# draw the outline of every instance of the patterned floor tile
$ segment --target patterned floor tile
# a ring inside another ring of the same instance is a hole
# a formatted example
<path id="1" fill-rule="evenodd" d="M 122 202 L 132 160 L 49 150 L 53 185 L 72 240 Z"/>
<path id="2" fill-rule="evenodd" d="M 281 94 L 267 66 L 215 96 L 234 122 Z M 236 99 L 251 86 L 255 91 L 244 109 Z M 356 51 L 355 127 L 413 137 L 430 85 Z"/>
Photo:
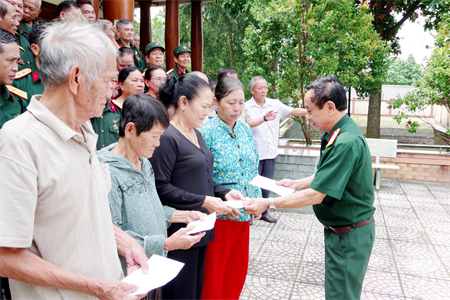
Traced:
<path id="1" fill-rule="evenodd" d="M 245 286 L 240 299 L 267 299 L 269 300 L 290 299 L 291 295 L 294 285 L 293 281 L 282 280 L 278 280 L 271 278 L 247 276 Z"/>
<path id="2" fill-rule="evenodd" d="M 269 256 L 259 256 L 253 259 L 252 263 L 249 267 L 248 272 L 248 276 L 256 276 L 268 278 L 281 279 L 292 281 L 296 281 L 298 271 L 300 267 L 300 261 L 290 260 L 280 256 L 281 257 L 276 258 Z"/>
<path id="3" fill-rule="evenodd" d="M 296 300 L 315 300 L 313 299 L 321 300 L 325 298 L 324 288 L 323 285 L 306 284 L 302 282 L 295 282 L 294 287 L 291 298 L 289 299 Z"/>
<path id="4" fill-rule="evenodd" d="M 413 276 L 404 275 L 400 275 L 400 280 L 402 284 L 404 291 L 405 297 L 424 299 L 436 300 L 441 299 L 449 299 L 450 291 L 450 281 L 440 280 L 432 278 L 417 277 Z"/>
<path id="5" fill-rule="evenodd" d="M 300 243 L 296 242 L 281 240 L 282 241 L 272 240 L 267 240 L 262 246 L 258 254 L 262 256 L 267 256 L 284 257 L 291 260 L 301 260 L 301 255 L 303 252 L 304 247 L 305 249 L 305 244 Z"/>
<path id="6" fill-rule="evenodd" d="M 401 284 L 398 275 L 395 273 L 383 272 L 367 270 L 363 285 L 363 289 L 364 293 L 378 294 L 385 295 L 392 297 L 404 297 L 402 290 Z"/>
<path id="7" fill-rule="evenodd" d="M 296 281 L 298 282 L 316 285 L 320 285 L 324 286 L 325 266 L 323 261 L 321 262 L 309 262 L 303 261 L 300 265 L 299 267 L 297 276 Z"/>
<path id="8" fill-rule="evenodd" d="M 450 225 L 447 219 L 447 222 L 438 223 L 434 223 L 425 225 L 424 229 L 427 233 L 431 241 L 431 243 L 439 245 L 445 245 L 449 246 L 450 244 Z"/>
<path id="9" fill-rule="evenodd" d="M 376 238 L 374 244 L 372 252 L 369 263 L 368 269 L 372 271 L 387 272 L 395 273 L 397 270 L 396 265 L 394 259 L 394 255 L 389 240 Z"/>
<path id="10" fill-rule="evenodd" d="M 389 218 L 388 223 L 387 229 L 389 237 L 394 240 L 427 243 L 431 243 L 430 239 L 427 234 L 425 229 L 420 225 L 420 222 L 416 222 L 402 221 L 398 219 L 394 221 L 394 218 Z"/>

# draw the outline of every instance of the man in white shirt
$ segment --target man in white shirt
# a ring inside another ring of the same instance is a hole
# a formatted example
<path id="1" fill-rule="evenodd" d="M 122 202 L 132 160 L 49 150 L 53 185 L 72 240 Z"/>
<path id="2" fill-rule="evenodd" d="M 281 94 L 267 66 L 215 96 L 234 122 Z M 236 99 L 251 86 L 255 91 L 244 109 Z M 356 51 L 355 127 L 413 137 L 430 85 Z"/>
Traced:
<path id="1" fill-rule="evenodd" d="M 10 278 L 12 299 L 138 299 L 143 296 L 127 296 L 138 287 L 121 282 L 123 275 L 117 252 L 127 258 L 129 274 L 142 266 L 145 271 L 148 267 L 144 249 L 130 236 L 112 224 L 108 200 L 108 196 L 111 186 L 108 166 L 100 164 L 95 153 L 97 136 L 88 122 L 90 118 L 100 116 L 111 94 L 111 86 L 115 78 L 116 49 L 103 31 L 87 23 L 68 22 L 52 23 L 44 32 L 40 51 L 41 69 L 41 79 L 44 86 L 44 94 L 32 97 L 27 112 L 5 123 L 0 133 L 0 276 Z"/>
<path id="2" fill-rule="evenodd" d="M 275 167 L 275 160 L 278 153 L 279 126 L 281 117 L 292 116 L 302 116 L 306 115 L 306 110 L 301 108 L 292 108 L 275 99 L 267 98 L 268 89 L 266 80 L 261 76 L 257 76 L 252 78 L 249 84 L 253 97 L 245 103 L 246 121 L 252 128 L 251 128 L 258 151 L 260 160 L 259 165 L 259 175 L 273 179 Z M 261 219 L 274 224 L 277 220 L 271 216 L 266 210 L 262 215 Z M 262 198 L 268 198 L 270 191 L 262 189 Z"/>

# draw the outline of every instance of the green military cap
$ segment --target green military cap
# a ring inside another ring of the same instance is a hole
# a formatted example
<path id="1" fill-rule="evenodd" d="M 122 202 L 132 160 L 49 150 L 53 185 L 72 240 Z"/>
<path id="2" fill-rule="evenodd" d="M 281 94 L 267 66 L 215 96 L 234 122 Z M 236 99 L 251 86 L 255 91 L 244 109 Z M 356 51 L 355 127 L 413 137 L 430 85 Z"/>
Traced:
<path id="1" fill-rule="evenodd" d="M 145 53 L 147 54 L 152 50 L 156 48 L 161 48 L 164 53 L 165 49 L 162 45 L 161 43 L 157 42 L 152 42 L 147 45 L 145 49 Z"/>
<path id="2" fill-rule="evenodd" d="M 187 52 L 191 53 L 191 51 L 187 46 L 183 45 L 180 45 L 174 49 L 173 52 L 174 56 L 177 57 L 179 56 L 177 55 L 183 52 Z"/>

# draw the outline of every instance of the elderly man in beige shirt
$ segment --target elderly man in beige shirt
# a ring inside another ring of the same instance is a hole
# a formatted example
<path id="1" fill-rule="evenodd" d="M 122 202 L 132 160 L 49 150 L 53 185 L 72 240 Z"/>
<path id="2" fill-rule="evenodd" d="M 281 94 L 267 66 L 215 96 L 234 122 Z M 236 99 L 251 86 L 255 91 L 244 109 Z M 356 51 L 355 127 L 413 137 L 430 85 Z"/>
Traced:
<path id="1" fill-rule="evenodd" d="M 96 157 L 95 150 L 97 136 L 87 122 L 90 118 L 100 116 L 111 93 L 111 85 L 115 80 L 116 50 L 107 36 L 100 30 L 85 22 L 77 23 L 53 23 L 45 30 L 40 53 L 42 81 L 44 86 L 44 95 L 32 97 L 27 112 L 5 124 L 0 133 L 0 276 L 10 278 L 10 285 L 13 299 L 136 299 L 143 297 L 127 295 L 138 288 L 119 281 L 123 276 L 117 251 L 126 257 L 130 273 L 140 267 L 147 271 L 147 258 L 143 249 L 134 239 L 112 224 L 107 198 L 110 188 L 108 165 L 101 165 Z"/>

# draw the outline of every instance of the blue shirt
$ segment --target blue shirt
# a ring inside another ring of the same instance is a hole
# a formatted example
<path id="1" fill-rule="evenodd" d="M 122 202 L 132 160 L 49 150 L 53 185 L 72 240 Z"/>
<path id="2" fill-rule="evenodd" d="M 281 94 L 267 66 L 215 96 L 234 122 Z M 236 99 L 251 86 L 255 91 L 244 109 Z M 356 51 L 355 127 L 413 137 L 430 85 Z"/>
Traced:
<path id="1" fill-rule="evenodd" d="M 213 177 L 215 181 L 229 188 L 240 191 L 245 197 L 256 198 L 261 198 L 261 189 L 248 183 L 258 175 L 258 171 L 259 157 L 250 127 L 246 124 L 238 120 L 235 125 L 233 132 L 217 115 L 202 126 L 200 130 L 208 147 L 214 156 L 214 166 Z M 250 215 L 246 214 L 244 210 L 240 208 L 240 212 L 245 214 L 238 219 L 233 219 L 236 221 L 250 221 Z M 223 215 L 217 217 L 223 219 L 228 219 Z"/>

